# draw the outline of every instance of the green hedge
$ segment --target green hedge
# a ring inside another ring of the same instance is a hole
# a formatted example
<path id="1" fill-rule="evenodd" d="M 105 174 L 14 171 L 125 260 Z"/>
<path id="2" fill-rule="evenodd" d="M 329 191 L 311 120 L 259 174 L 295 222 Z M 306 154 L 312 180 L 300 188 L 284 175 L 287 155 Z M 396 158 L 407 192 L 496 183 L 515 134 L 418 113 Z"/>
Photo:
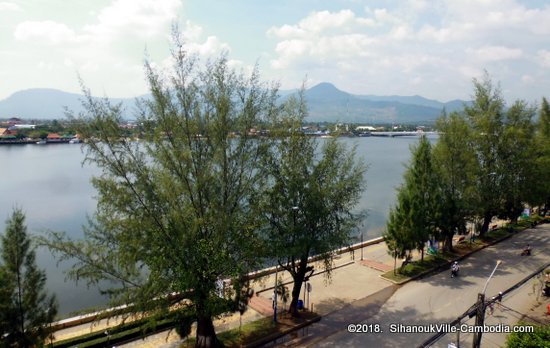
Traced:
<path id="1" fill-rule="evenodd" d="M 94 332 L 69 339 L 60 341 L 54 343 L 52 347 L 60 348 L 77 347 L 81 348 L 86 347 L 90 348 L 95 347 L 104 347 L 107 345 L 113 345 L 150 334 L 160 330 L 175 327 L 177 319 L 173 316 L 172 316 L 153 323 L 146 320 L 138 320 L 130 323 L 117 326 L 109 329 L 109 335 L 107 336 L 104 331 Z"/>

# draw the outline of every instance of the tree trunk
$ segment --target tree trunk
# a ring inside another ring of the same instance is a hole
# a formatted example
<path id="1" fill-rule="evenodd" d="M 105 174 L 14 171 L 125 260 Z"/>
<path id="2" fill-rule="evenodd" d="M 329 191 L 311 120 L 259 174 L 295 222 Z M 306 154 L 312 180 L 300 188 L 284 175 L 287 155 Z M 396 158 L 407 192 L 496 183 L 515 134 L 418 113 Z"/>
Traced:
<path id="1" fill-rule="evenodd" d="M 452 242 L 454 234 L 450 233 L 448 233 L 447 235 L 446 233 L 446 238 L 444 244 L 444 249 L 447 251 L 452 252 L 453 250 Z"/>
<path id="2" fill-rule="evenodd" d="M 297 307 L 302 285 L 303 284 L 307 266 L 307 257 L 305 258 L 301 258 L 298 269 L 294 278 L 294 282 L 292 292 L 292 299 L 289 308 L 289 313 L 294 317 L 299 317 L 299 312 Z"/>
<path id="3" fill-rule="evenodd" d="M 481 236 L 485 234 L 488 230 L 493 216 L 490 213 L 486 212 L 484 216 L 484 220 L 483 223 L 481 230 L 479 234 Z"/>
<path id="4" fill-rule="evenodd" d="M 210 348 L 223 347 L 223 345 L 217 338 L 211 317 L 199 317 L 197 321 L 196 342 L 195 347 L 199 348 Z"/>

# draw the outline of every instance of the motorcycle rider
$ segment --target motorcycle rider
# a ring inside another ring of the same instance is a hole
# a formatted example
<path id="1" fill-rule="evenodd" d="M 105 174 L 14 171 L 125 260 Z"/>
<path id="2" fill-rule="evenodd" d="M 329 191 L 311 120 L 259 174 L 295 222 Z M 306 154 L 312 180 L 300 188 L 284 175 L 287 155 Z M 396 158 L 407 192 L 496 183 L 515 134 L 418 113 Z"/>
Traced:
<path id="1" fill-rule="evenodd" d="M 460 269 L 457 261 L 456 261 L 452 264 L 451 269 L 451 277 L 454 277 L 458 275 L 459 269 Z"/>

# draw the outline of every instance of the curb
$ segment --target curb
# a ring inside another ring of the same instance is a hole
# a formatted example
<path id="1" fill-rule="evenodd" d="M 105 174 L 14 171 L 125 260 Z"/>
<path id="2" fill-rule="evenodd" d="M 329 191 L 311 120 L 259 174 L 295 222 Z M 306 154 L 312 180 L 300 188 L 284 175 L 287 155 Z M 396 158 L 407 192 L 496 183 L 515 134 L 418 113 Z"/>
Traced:
<path id="1" fill-rule="evenodd" d="M 253 348 L 262 346 L 268 343 L 276 340 L 289 334 L 290 333 L 320 321 L 322 317 L 318 314 L 317 316 L 304 322 L 294 326 L 286 330 L 263 337 L 254 342 L 244 345 L 245 348 Z"/>
<path id="2" fill-rule="evenodd" d="M 412 277 L 405 279 L 401 281 L 395 281 L 391 279 L 387 278 L 380 274 L 379 277 L 396 285 L 402 285 L 414 280 L 418 279 L 430 274 L 434 273 L 438 273 L 448 268 L 451 263 L 455 261 L 460 261 L 468 257 L 477 252 L 501 242 L 517 234 L 517 233 L 525 231 L 528 227 L 520 231 L 515 231 L 508 235 L 495 240 L 489 243 L 484 245 L 478 249 L 469 252 L 459 257 L 446 262 L 446 263 L 432 269 L 429 269 Z"/>

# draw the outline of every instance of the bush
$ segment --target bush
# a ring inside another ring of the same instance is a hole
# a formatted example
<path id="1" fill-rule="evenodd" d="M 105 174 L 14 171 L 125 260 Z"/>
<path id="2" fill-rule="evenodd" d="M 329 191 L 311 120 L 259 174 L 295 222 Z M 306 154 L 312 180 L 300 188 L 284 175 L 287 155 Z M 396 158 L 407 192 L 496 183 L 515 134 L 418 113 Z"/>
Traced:
<path id="1" fill-rule="evenodd" d="M 530 333 L 512 333 L 508 335 L 506 343 L 506 347 L 511 348 L 537 347 L 538 348 L 550 348 L 550 325 L 540 326 L 524 322 L 519 322 L 518 326 L 534 326 L 534 332 Z"/>

